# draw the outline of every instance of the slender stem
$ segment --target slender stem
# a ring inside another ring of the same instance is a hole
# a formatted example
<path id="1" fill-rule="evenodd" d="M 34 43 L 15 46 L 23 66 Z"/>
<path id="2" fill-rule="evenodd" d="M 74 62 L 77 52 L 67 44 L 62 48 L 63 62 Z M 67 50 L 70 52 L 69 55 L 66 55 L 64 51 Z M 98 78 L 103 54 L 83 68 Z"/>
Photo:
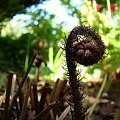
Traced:
<path id="1" fill-rule="evenodd" d="M 66 85 L 67 81 L 65 80 L 63 81 L 59 79 L 56 81 L 56 85 L 55 83 L 53 90 L 51 94 L 51 102 L 56 101 L 56 100 L 61 101 L 61 93 L 64 88 Z M 53 110 L 54 118 L 55 118 L 59 110 L 58 106 L 57 106 L 56 107 L 55 106 Z"/>
<path id="2" fill-rule="evenodd" d="M 37 83 L 39 80 L 39 66 L 36 66 L 35 70 L 35 74 L 34 81 L 35 82 Z"/>
<path id="3" fill-rule="evenodd" d="M 58 119 L 59 120 L 65 120 L 66 117 L 70 110 L 70 106 L 68 106 L 62 113 Z"/>
<path id="4" fill-rule="evenodd" d="M 106 75 L 104 80 L 98 93 L 96 99 L 94 103 L 89 110 L 89 113 L 88 118 L 89 116 L 89 119 L 92 114 L 96 106 L 101 95 L 105 86 L 109 76 L 109 74 Z"/>
<path id="5" fill-rule="evenodd" d="M 21 115 L 19 120 L 25 120 L 25 116 L 27 108 L 28 96 L 29 98 L 30 92 L 30 83 L 28 83 L 28 84 L 25 96 L 23 104 L 22 109 Z"/>
<path id="6" fill-rule="evenodd" d="M 34 102 L 34 108 L 37 115 L 38 113 L 38 99 L 37 88 L 37 84 L 35 84 L 37 83 L 33 84 L 33 90 Z"/>
<path id="7" fill-rule="evenodd" d="M 55 107 L 58 103 L 58 101 L 55 101 L 53 102 L 47 106 L 44 110 L 39 113 L 33 120 L 40 120 L 40 118 L 44 115 L 50 110 Z"/>
<path id="8" fill-rule="evenodd" d="M 30 41 L 31 37 L 30 35 L 27 41 L 27 45 L 26 54 L 25 65 L 24 70 L 26 71 L 28 67 L 29 56 L 30 48 Z"/>
<path id="9" fill-rule="evenodd" d="M 9 109 L 8 109 L 10 98 L 11 91 L 12 81 L 13 75 L 14 73 L 13 72 L 9 72 L 8 79 L 7 87 L 6 94 L 5 103 L 5 107 L 3 108 L 5 108 L 3 116 L 3 119 L 1 120 L 8 120 L 9 116 L 8 118 L 9 114 Z"/>
<path id="10" fill-rule="evenodd" d="M 11 98 L 13 98 L 15 90 L 16 80 L 16 74 L 13 75 L 11 90 Z"/>
<path id="11" fill-rule="evenodd" d="M 42 92 L 41 97 L 39 104 L 39 112 L 41 112 L 44 108 L 46 100 L 47 95 L 49 90 L 50 90 L 50 87 L 48 83 L 45 83 L 45 85 Z"/>
<path id="12" fill-rule="evenodd" d="M 107 5 L 109 16 L 110 20 L 111 18 L 111 11 L 110 4 L 110 0 L 105 0 L 107 1 Z"/>
<path id="13" fill-rule="evenodd" d="M 53 51 L 54 53 L 53 48 L 53 46 L 52 43 L 49 49 L 49 66 L 52 71 L 53 69 Z"/>
<path id="14" fill-rule="evenodd" d="M 80 90 L 80 85 L 77 78 L 76 65 L 74 59 L 73 45 L 72 32 L 71 33 L 68 37 L 68 39 L 66 45 L 66 59 L 68 71 L 69 79 L 69 83 L 71 88 L 71 92 L 72 96 L 71 94 L 73 101 L 73 105 L 74 103 L 73 108 L 74 109 L 73 118 L 75 120 L 84 120 L 85 116 L 84 115 L 82 104 L 82 100 L 83 96 L 80 91 L 79 88 Z"/>

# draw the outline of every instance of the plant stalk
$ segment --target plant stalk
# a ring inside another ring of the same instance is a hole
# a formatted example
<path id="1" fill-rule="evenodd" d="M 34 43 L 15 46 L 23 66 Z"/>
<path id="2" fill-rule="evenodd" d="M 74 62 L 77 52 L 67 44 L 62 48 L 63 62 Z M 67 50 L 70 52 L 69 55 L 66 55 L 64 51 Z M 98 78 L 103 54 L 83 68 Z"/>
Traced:
<path id="1" fill-rule="evenodd" d="M 8 108 L 9 106 L 10 96 L 11 92 L 12 82 L 13 75 L 14 73 L 10 71 L 8 77 L 7 88 L 6 92 L 5 105 L 4 110 L 5 108 L 2 120 L 8 120 L 9 118 L 9 113 L 10 113 Z"/>

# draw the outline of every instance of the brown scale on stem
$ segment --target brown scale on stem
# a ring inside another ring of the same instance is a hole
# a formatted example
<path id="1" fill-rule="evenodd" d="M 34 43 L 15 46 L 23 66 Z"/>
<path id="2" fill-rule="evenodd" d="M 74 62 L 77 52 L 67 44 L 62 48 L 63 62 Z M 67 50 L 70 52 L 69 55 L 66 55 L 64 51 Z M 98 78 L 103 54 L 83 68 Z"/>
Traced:
<path id="1" fill-rule="evenodd" d="M 76 67 L 76 63 L 78 63 L 82 65 L 87 66 L 92 65 L 98 63 L 103 57 L 104 59 L 105 53 L 105 46 L 101 39 L 101 37 L 91 28 L 87 26 L 88 27 L 81 25 L 83 26 L 78 26 L 73 29 L 70 33 L 67 40 L 65 49 L 66 53 L 66 61 L 68 70 L 69 82 L 71 90 L 71 94 L 73 103 L 73 120 L 84 120 L 85 118 L 85 112 L 82 105 L 83 95 L 84 91 L 77 77 L 78 73 L 77 75 Z"/>

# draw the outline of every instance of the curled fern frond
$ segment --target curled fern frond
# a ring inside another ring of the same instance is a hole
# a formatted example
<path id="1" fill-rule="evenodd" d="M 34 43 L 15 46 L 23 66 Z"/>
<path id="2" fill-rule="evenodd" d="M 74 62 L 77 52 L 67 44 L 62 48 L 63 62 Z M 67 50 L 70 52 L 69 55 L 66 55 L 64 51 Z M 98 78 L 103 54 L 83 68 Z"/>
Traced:
<path id="1" fill-rule="evenodd" d="M 69 38 L 72 39 L 73 43 L 73 52 L 75 61 L 76 61 L 82 65 L 87 66 L 89 66 L 95 64 L 99 62 L 99 60 L 103 59 L 105 55 L 105 46 L 101 39 L 101 37 L 94 31 L 96 30 L 94 30 L 88 26 L 77 26 L 79 27 L 75 27 L 71 32 Z"/>
<path id="2" fill-rule="evenodd" d="M 105 53 L 105 46 L 101 39 L 101 38 L 92 28 L 88 26 L 85 26 L 81 25 L 83 26 L 78 26 L 73 29 L 70 33 L 67 39 L 65 47 L 66 55 L 66 61 L 68 72 L 67 71 L 67 76 L 69 80 L 70 89 L 71 93 L 71 97 L 73 105 L 73 109 L 72 116 L 73 120 L 84 120 L 85 118 L 85 111 L 82 105 L 82 101 L 84 97 L 84 89 L 82 85 L 80 84 L 79 79 L 80 74 L 76 69 L 77 63 L 81 64 L 82 65 L 87 66 L 92 65 L 98 63 L 103 57 L 104 59 Z"/>

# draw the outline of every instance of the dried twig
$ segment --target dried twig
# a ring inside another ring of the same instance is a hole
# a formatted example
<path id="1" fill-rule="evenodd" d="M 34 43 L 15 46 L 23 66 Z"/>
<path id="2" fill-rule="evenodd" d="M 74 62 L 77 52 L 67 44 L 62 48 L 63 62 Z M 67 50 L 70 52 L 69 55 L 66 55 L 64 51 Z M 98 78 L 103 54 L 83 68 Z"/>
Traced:
<path id="1" fill-rule="evenodd" d="M 66 116 L 70 110 L 70 106 L 68 106 L 63 112 L 58 119 L 59 120 L 64 120 Z"/>
<path id="2" fill-rule="evenodd" d="M 55 101 L 53 102 L 47 106 L 44 110 L 39 113 L 33 120 L 40 120 L 42 116 L 46 114 L 49 110 L 53 109 L 58 103 L 58 101 Z"/>
<path id="3" fill-rule="evenodd" d="M 34 54 L 31 60 L 27 70 L 26 73 L 22 79 L 21 84 L 20 82 L 19 88 L 18 88 L 16 93 L 13 98 L 9 107 L 9 108 L 10 113 L 12 109 L 14 104 L 15 99 L 17 98 L 20 93 L 24 83 L 27 77 L 33 63 L 36 56 L 36 54 Z"/>
<path id="4" fill-rule="evenodd" d="M 37 84 L 35 83 L 31 86 L 33 86 L 33 92 L 34 104 L 34 108 L 37 115 L 38 113 L 38 99 L 37 88 Z"/>
<path id="5" fill-rule="evenodd" d="M 66 80 L 62 81 L 63 80 L 58 79 L 55 84 L 51 95 L 51 102 L 56 101 L 54 100 L 59 100 L 61 96 L 60 96 L 62 91 L 63 91 L 64 88 L 67 82 Z"/>
<path id="6" fill-rule="evenodd" d="M 13 76 L 11 89 L 11 98 L 13 98 L 15 90 L 16 83 L 16 79 L 17 77 L 15 73 Z"/>
<path id="7" fill-rule="evenodd" d="M 29 98 L 30 92 L 30 83 L 28 83 L 28 84 L 25 96 L 22 108 L 21 115 L 19 120 L 25 120 L 25 116 L 27 108 L 28 96 Z"/>
<path id="8" fill-rule="evenodd" d="M 5 105 L 5 107 L 3 108 L 5 108 L 2 120 L 8 120 L 9 116 L 9 109 L 8 109 L 10 98 L 11 91 L 12 81 L 13 75 L 14 73 L 10 71 L 8 77 L 7 87 L 6 92 Z"/>
<path id="9" fill-rule="evenodd" d="M 37 87 L 37 83 L 39 79 L 39 68 L 42 62 L 42 56 L 40 54 L 36 54 L 36 56 L 34 62 L 36 66 L 35 70 L 35 74 L 33 82 L 33 90 L 34 104 L 34 108 L 37 115 L 38 113 L 38 98 Z"/>
<path id="10" fill-rule="evenodd" d="M 59 79 L 58 79 L 54 86 L 51 96 L 51 102 L 56 101 L 56 100 L 61 101 L 61 94 L 63 90 L 66 85 L 67 81 L 65 79 L 64 81 Z M 59 107 L 57 106 L 55 108 L 54 106 L 53 112 L 55 118 L 57 113 L 58 113 Z"/>
<path id="11" fill-rule="evenodd" d="M 45 83 L 45 85 L 41 94 L 41 98 L 39 104 L 39 112 L 41 112 L 44 108 L 46 100 L 47 95 L 50 88 L 49 84 L 47 83 Z"/>

